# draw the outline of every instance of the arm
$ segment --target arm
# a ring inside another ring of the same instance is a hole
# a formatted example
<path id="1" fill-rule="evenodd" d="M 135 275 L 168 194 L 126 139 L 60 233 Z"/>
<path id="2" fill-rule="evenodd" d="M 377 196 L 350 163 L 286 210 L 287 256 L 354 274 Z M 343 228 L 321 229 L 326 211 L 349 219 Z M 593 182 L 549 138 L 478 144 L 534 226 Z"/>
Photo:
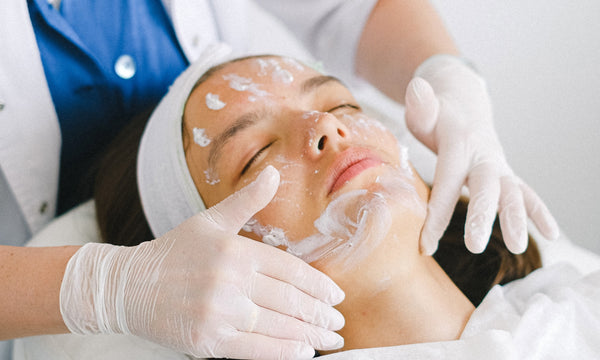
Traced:
<path id="1" fill-rule="evenodd" d="M 84 335 L 103 334 L 133 334 L 177 351 L 194 354 L 199 357 L 272 358 L 278 355 L 288 358 L 313 357 L 313 348 L 332 349 L 341 347 L 344 341 L 334 332 L 343 326 L 343 316 L 332 307 L 343 299 L 343 292 L 327 277 L 299 259 L 278 249 L 237 235 L 240 229 L 255 211 L 268 203 L 277 189 L 279 177 L 274 169 L 257 181 L 212 208 L 193 217 L 160 238 L 129 247 L 90 242 L 83 246 L 32 248 L 0 246 L 0 285 L 4 287 L 0 300 L 0 339 L 35 335 L 71 332 Z"/>
<path id="2" fill-rule="evenodd" d="M 79 248 L 74 246 L 63 247 L 29 248 L 0 246 L 0 287 L 2 291 L 0 298 L 0 339 L 6 339 L 44 334 L 68 332 L 60 313 L 59 300 L 60 287 L 67 262 Z"/>
<path id="3" fill-rule="evenodd" d="M 434 8 L 428 1 L 416 0 L 379 0 L 370 14 L 359 41 L 355 62 L 357 74 L 369 81 L 394 100 L 404 104 L 405 90 L 414 73 L 415 69 L 428 58 L 436 54 L 444 54 L 457 55 L 458 51 L 450 35 L 446 30 L 442 21 Z"/>

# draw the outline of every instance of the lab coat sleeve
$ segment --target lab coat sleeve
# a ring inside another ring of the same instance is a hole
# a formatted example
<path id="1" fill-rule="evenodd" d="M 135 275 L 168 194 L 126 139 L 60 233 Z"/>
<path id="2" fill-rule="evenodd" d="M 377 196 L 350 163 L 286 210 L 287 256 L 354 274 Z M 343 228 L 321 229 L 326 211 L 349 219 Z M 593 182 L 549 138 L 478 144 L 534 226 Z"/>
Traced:
<path id="1" fill-rule="evenodd" d="M 377 0 L 306 0 L 302 1 L 286 0 L 255 0 L 259 5 L 283 21 L 314 55 L 319 60 L 324 63 L 327 71 L 341 77 L 345 80 L 349 80 L 354 73 L 355 63 L 355 56 L 362 31 Z"/>

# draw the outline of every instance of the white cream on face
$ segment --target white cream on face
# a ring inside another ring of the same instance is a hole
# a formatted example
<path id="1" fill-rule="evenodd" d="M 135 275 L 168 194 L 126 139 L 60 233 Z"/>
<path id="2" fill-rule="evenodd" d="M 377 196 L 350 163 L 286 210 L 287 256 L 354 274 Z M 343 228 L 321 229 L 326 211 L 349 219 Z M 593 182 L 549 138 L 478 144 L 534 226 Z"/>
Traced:
<path id="1" fill-rule="evenodd" d="M 223 75 L 223 79 L 229 83 L 230 88 L 237 91 L 241 92 L 246 91 L 251 93 L 255 99 L 258 97 L 264 97 L 270 95 L 267 91 L 260 89 L 260 86 L 258 84 L 254 83 L 252 79 L 240 76 L 234 73 Z"/>
<path id="2" fill-rule="evenodd" d="M 288 84 L 292 83 L 294 80 L 292 73 L 286 69 L 282 68 L 278 60 L 273 58 L 264 59 L 259 57 L 256 61 L 260 67 L 259 76 L 266 76 L 270 74 L 273 81 Z"/>
<path id="3" fill-rule="evenodd" d="M 199 146 L 204 147 L 208 146 L 211 142 L 211 141 L 207 136 L 205 133 L 205 129 L 197 128 L 193 128 L 193 132 L 194 142 L 199 145 Z"/>
<path id="4" fill-rule="evenodd" d="M 379 139 L 378 134 L 381 134 L 383 132 L 388 132 L 384 125 L 380 122 L 364 114 L 360 113 L 358 114 L 344 114 L 341 119 L 348 127 L 351 131 L 354 137 L 361 138 L 366 141 L 369 139 Z"/>
<path id="5" fill-rule="evenodd" d="M 257 220 L 253 218 L 248 221 L 241 229 L 247 232 L 251 232 L 261 237 L 263 243 L 273 246 L 289 246 L 289 241 L 286 236 L 284 230 L 269 225 L 265 226 L 260 224 Z"/>
<path id="6" fill-rule="evenodd" d="M 214 169 L 210 168 L 204 171 L 205 179 L 206 183 L 207 183 L 210 185 L 214 185 L 220 182 L 218 175 Z"/>
<path id="7" fill-rule="evenodd" d="M 219 95 L 214 94 L 210 93 L 207 93 L 205 100 L 207 107 L 212 110 L 219 110 L 225 107 L 226 104 L 219 99 Z"/>
<path id="8" fill-rule="evenodd" d="M 285 64 L 295 69 L 296 71 L 301 72 L 305 70 L 305 67 L 301 63 L 296 60 L 292 58 L 287 57 L 283 57 L 282 60 Z"/>

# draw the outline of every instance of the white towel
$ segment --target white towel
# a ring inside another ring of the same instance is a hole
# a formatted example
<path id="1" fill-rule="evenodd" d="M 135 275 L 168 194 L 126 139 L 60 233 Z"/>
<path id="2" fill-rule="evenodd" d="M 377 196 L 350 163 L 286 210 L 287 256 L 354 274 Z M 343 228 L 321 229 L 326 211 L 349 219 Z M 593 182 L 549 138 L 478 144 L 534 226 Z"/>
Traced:
<path id="1" fill-rule="evenodd" d="M 142 205 L 146 218 L 155 237 L 161 236 L 198 212 L 205 210 L 205 206 L 194 184 L 186 163 L 182 139 L 182 119 L 185 105 L 191 91 L 198 79 L 210 68 L 215 65 L 231 59 L 235 56 L 230 47 L 223 44 L 216 44 L 207 48 L 198 59 L 185 70 L 175 81 L 152 114 L 146 126 L 141 141 L 137 161 L 137 179 L 139 192 Z"/>

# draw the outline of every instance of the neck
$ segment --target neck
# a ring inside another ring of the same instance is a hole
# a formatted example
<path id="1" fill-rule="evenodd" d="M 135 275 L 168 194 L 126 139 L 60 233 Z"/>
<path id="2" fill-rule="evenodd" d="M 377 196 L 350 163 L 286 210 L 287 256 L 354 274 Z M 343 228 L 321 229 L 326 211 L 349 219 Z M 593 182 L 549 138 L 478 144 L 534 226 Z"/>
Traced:
<path id="1" fill-rule="evenodd" d="M 475 308 L 466 297 L 455 285 L 433 258 L 421 255 L 412 247 L 403 246 L 404 242 L 395 235 L 391 235 L 392 239 L 388 239 L 361 264 L 339 276 L 331 276 L 346 291 L 346 299 L 337 308 L 345 317 L 347 325 L 338 333 L 345 338 L 345 346 L 342 350 L 450 340 L 458 339 Z M 414 254 L 407 257 L 407 253 Z"/>
<path id="2" fill-rule="evenodd" d="M 427 258 L 410 273 L 388 279 L 385 284 L 378 284 L 378 288 L 372 288 L 367 291 L 348 292 L 345 300 L 338 308 L 346 318 L 346 326 L 339 332 L 346 340 L 345 349 L 376 347 L 458 339 L 474 309 L 469 301 L 452 282 L 432 258 Z"/>

